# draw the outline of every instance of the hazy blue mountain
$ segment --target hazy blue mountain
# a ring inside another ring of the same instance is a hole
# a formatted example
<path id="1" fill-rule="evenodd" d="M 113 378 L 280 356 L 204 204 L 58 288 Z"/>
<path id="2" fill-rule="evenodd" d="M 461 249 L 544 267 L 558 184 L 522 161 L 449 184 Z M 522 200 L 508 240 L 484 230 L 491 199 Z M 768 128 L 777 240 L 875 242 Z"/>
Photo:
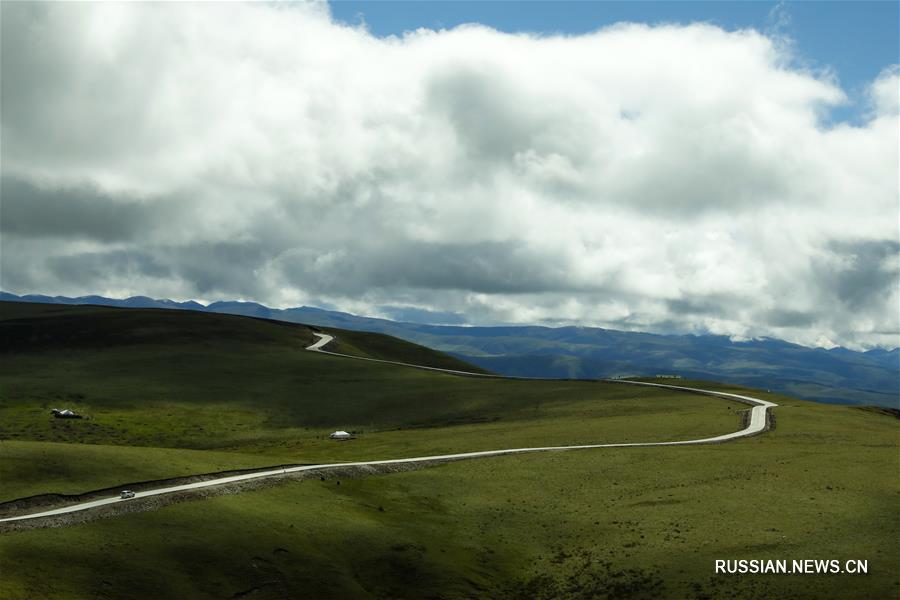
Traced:
<path id="1" fill-rule="evenodd" d="M 498 373 L 525 376 L 592 378 L 632 375 L 676 374 L 688 378 L 714 379 L 768 389 L 818 401 L 900 407 L 900 349 L 876 349 L 858 352 L 843 348 L 827 349 L 806 347 L 775 339 L 734 342 L 725 336 L 705 335 L 663 335 L 582 327 L 549 328 L 536 326 L 484 327 L 421 324 L 366 317 L 311 307 L 274 309 L 252 302 L 216 302 L 205 307 L 197 302 L 177 302 L 140 297 L 119 300 L 93 296 L 75 298 L 40 296 L 18 296 L 0 292 L 0 300 L 195 310 L 261 317 L 328 327 L 381 332 L 453 354 L 469 362 Z"/>

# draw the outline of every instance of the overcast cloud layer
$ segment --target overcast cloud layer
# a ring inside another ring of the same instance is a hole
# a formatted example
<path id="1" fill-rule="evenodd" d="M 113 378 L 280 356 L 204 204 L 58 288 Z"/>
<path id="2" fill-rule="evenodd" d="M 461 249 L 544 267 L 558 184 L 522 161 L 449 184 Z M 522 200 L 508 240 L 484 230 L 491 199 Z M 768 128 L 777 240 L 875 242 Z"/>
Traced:
<path id="1" fill-rule="evenodd" d="M 327 6 L 2 3 L 2 289 L 16 293 L 256 300 L 274 306 L 321 304 L 370 315 L 384 305 L 463 313 L 473 323 L 575 323 L 652 331 L 713 332 L 745 337 L 768 335 L 814 345 L 900 345 L 900 246 L 898 230 L 898 69 L 890 65 L 873 84 L 863 125 L 822 125 L 826 108 L 847 100 L 833 78 L 793 68 L 788 46 L 754 31 L 728 32 L 709 25 L 661 26 L 623 25 L 576 38 L 511 35 L 476 26 L 383 39 L 331 22 Z"/>

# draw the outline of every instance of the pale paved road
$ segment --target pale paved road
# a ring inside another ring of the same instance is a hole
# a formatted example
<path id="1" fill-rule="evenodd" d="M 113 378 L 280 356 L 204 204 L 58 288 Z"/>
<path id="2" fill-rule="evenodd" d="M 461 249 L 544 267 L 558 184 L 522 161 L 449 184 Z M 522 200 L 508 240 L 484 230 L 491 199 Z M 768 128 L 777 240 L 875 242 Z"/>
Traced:
<path id="1" fill-rule="evenodd" d="M 713 437 L 691 440 L 663 442 L 647 442 L 534 447 L 494 450 L 387 460 L 338 463 L 281 468 L 137 492 L 134 498 L 144 498 L 263 478 L 282 476 L 303 471 L 333 469 L 347 467 L 384 465 L 423 462 L 437 462 L 525 453 L 604 448 L 672 446 L 705 444 L 723 442 L 760 433 L 765 430 L 767 422 L 767 410 L 778 405 L 767 401 L 743 395 L 674 385 L 616 380 L 600 380 L 623 384 L 655 387 L 678 390 L 723 398 L 751 405 L 751 417 L 748 425 L 742 430 Z M 315 333 L 320 338 L 306 350 L 348 358 L 393 364 L 465 376 L 506 379 L 534 379 L 521 377 L 509 377 L 461 371 L 346 355 L 327 351 L 322 349 L 335 338 L 327 334 Z M 130 501 L 112 497 L 45 511 L 0 519 L 0 523 L 26 520 L 57 516 Z"/>

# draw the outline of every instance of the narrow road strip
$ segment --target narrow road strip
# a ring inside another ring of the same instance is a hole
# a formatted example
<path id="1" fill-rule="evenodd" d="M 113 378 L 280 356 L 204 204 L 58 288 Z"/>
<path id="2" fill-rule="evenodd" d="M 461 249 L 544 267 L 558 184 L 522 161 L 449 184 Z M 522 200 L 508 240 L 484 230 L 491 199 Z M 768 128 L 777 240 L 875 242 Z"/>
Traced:
<path id="1" fill-rule="evenodd" d="M 525 453 L 605 448 L 674 446 L 718 443 L 762 433 L 767 428 L 767 411 L 778 404 L 744 395 L 665 384 L 608 379 L 600 379 L 604 382 L 664 388 L 718 397 L 751 405 L 751 417 L 748 425 L 742 430 L 713 437 L 693 440 L 662 442 L 646 442 L 534 447 L 461 453 L 387 460 L 338 463 L 281 468 L 137 492 L 131 500 L 115 497 L 86 502 L 46 511 L 0 519 L 0 523 L 52 517 L 130 501 L 136 499 L 175 493 L 263 478 L 281 476 L 305 471 L 335 469 L 348 467 L 384 465 L 424 462 L 441 462 Z M 336 356 L 442 372 L 456 375 L 502 379 L 540 379 L 523 377 L 511 377 L 446 369 L 342 354 L 328 351 L 323 348 L 335 339 L 328 334 L 314 333 L 319 339 L 305 350 Z"/>

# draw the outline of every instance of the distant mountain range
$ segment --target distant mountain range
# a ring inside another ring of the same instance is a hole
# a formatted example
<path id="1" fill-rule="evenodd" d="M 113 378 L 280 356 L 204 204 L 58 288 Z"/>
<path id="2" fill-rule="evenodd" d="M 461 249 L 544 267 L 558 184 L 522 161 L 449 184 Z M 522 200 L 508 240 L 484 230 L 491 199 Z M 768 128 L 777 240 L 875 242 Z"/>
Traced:
<path id="1" fill-rule="evenodd" d="M 638 375 L 675 374 L 688 378 L 709 379 L 767 389 L 821 402 L 900 407 L 900 349 L 859 352 L 841 348 L 827 349 L 806 347 L 775 339 L 735 342 L 723 335 L 665 335 L 611 330 L 589 327 L 559 327 L 519 326 L 487 327 L 432 325 L 365 317 L 311 307 L 272 309 L 258 303 L 226 301 L 205 306 L 196 302 L 178 302 L 138 296 L 123 300 L 94 296 L 74 298 L 33 295 L 21 296 L 0 292 L 0 300 L 66 304 L 90 304 L 125 307 L 180 309 L 261 317 L 325 327 L 380 332 L 446 352 L 500 374 L 547 377 L 593 378 Z"/>

